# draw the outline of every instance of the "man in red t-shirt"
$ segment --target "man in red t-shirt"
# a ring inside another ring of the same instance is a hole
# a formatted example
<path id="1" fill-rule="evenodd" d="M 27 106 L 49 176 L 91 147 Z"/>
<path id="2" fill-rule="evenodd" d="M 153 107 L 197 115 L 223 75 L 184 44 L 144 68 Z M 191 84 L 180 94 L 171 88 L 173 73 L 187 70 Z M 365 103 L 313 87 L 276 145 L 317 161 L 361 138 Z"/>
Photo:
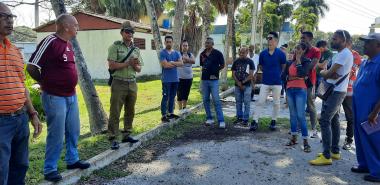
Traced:
<path id="1" fill-rule="evenodd" d="M 342 104 L 344 110 L 347 123 L 346 132 L 346 136 L 345 141 L 343 145 L 343 149 L 347 150 L 351 150 L 352 148 L 353 139 L 354 133 L 353 129 L 354 125 L 353 124 L 354 120 L 353 113 L 352 105 L 353 85 L 354 81 L 355 83 L 356 77 L 356 73 L 361 63 L 361 58 L 360 54 L 356 51 L 352 49 L 352 41 L 348 42 L 347 47 L 351 50 L 354 59 L 352 68 L 350 74 L 349 78 L 349 82 L 346 96 Z"/>
<path id="2" fill-rule="evenodd" d="M 317 137 L 316 122 L 317 124 L 317 113 L 315 105 L 315 99 L 314 90 L 316 82 L 316 69 L 315 67 L 319 60 L 320 60 L 321 54 L 320 50 L 311 44 L 313 39 L 313 33 L 311 32 L 306 31 L 302 33 L 301 38 L 301 42 L 305 42 L 307 44 L 308 48 L 305 54 L 305 57 L 310 59 L 312 62 L 312 68 L 306 80 L 307 88 L 307 109 L 309 113 L 312 130 L 312 134 L 311 137 L 313 138 Z"/>
<path id="3" fill-rule="evenodd" d="M 80 132 L 80 125 L 78 104 L 75 89 L 78 81 L 78 77 L 76 69 L 74 51 L 70 39 L 75 37 L 79 28 L 77 20 L 73 16 L 66 14 L 62 14 L 56 20 L 56 33 L 48 36 L 42 40 L 28 62 L 27 69 L 32 78 L 36 80 L 41 85 L 42 91 L 42 102 L 46 115 L 48 135 L 46 141 L 46 149 L 44 169 L 44 175 L 46 180 L 54 182 L 60 181 L 62 177 L 58 172 L 57 165 L 63 145 L 65 137 L 66 151 L 65 161 L 67 165 L 67 169 L 85 169 L 89 167 L 89 163 L 79 160 L 77 145 Z"/>

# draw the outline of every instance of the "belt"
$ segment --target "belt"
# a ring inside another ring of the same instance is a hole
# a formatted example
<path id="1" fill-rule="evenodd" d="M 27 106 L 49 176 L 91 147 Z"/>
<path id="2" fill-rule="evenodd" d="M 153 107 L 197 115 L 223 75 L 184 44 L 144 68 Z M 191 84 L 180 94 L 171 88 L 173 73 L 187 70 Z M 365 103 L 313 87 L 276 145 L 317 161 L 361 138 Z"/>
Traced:
<path id="1" fill-rule="evenodd" d="M 25 113 L 26 109 L 25 105 L 24 107 L 23 107 L 20 109 L 12 113 L 0 113 L 0 117 L 12 117 L 17 116 L 21 114 Z"/>
<path id="2" fill-rule="evenodd" d="M 136 82 L 136 79 L 132 78 L 116 78 L 114 77 L 115 80 L 123 81 L 128 82 Z"/>

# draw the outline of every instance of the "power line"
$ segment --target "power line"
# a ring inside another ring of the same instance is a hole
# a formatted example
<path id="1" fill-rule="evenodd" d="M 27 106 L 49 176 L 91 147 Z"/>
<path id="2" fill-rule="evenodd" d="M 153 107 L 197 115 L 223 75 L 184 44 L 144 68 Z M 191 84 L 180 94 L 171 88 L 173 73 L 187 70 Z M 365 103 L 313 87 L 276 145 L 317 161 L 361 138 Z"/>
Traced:
<path id="1" fill-rule="evenodd" d="M 379 15 L 380 17 L 380 14 L 376 11 L 370 9 L 366 7 L 351 0 L 349 0 L 351 3 L 362 8 L 367 10 L 368 12 L 372 13 L 378 17 Z"/>
<path id="2" fill-rule="evenodd" d="M 377 16 L 370 17 L 368 17 L 370 16 L 361 12 L 356 12 L 353 10 L 349 10 L 348 8 L 341 5 L 339 5 L 334 2 L 334 4 L 332 1 L 328 2 L 338 7 L 342 8 L 347 11 L 353 14 L 368 18 L 369 19 L 370 19 L 374 20 L 376 17 Z"/>
<path id="3" fill-rule="evenodd" d="M 364 14 L 368 14 L 370 16 L 376 17 L 378 16 L 377 13 L 372 14 L 372 13 L 367 11 L 365 12 L 358 10 L 358 7 L 356 7 L 348 3 L 346 2 L 348 1 L 343 1 L 337 0 L 341 2 L 339 3 L 346 5 L 344 6 L 351 8 L 349 9 L 354 10 L 356 11 Z"/>

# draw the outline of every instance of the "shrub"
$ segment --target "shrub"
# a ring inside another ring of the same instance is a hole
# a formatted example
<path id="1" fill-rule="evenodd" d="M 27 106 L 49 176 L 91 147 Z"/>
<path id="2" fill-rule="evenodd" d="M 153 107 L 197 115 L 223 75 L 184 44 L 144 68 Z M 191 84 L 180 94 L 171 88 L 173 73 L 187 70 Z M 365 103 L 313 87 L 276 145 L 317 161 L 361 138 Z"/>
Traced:
<path id="1" fill-rule="evenodd" d="M 45 120 L 45 112 L 44 114 L 41 98 L 41 92 L 39 86 L 36 82 L 37 81 L 33 80 L 31 76 L 25 71 L 26 78 L 25 83 L 25 85 L 29 91 L 31 100 L 32 100 L 32 103 L 35 109 L 38 111 L 40 120 Z"/>

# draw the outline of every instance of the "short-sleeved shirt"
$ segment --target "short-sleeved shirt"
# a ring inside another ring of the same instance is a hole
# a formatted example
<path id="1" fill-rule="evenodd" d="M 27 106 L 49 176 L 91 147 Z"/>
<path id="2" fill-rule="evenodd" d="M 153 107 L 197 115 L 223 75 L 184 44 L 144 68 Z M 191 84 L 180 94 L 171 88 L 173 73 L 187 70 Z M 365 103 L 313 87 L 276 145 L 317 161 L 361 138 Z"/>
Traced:
<path id="1" fill-rule="evenodd" d="M 4 40 L 4 45 L 0 43 L 0 113 L 11 113 L 15 112 L 23 107 L 26 101 L 24 79 L 25 81 L 24 68 L 24 63 L 23 58 L 18 48 L 12 44 L 6 37 Z"/>
<path id="2" fill-rule="evenodd" d="M 66 97 L 75 95 L 75 88 L 78 81 L 78 77 L 76 68 L 75 63 L 75 58 L 73 49 L 72 44 L 68 41 L 63 40 L 54 34 L 52 34 L 44 38 L 38 45 L 36 51 L 32 55 L 28 63 L 37 67 L 41 70 L 41 80 L 40 84 L 43 91 L 56 96 L 61 96 Z"/>
<path id="3" fill-rule="evenodd" d="M 251 70 L 254 71 L 255 69 L 255 68 L 254 64 L 252 60 L 248 58 L 245 58 L 243 59 L 240 58 L 236 60 L 235 61 L 232 66 L 231 70 L 234 71 L 235 71 L 236 78 L 241 82 L 245 80 L 249 75 L 249 71 Z M 247 82 L 242 85 L 250 85 L 251 83 L 251 81 L 247 81 Z M 236 81 L 235 84 L 236 85 L 237 85 Z"/>
<path id="4" fill-rule="evenodd" d="M 260 53 L 259 59 L 259 63 L 262 67 L 263 75 L 262 79 L 262 83 L 266 85 L 281 85 L 282 83 L 281 79 L 282 69 L 282 65 L 285 65 L 287 60 L 286 61 L 286 56 L 283 51 L 282 51 L 278 48 L 276 48 L 273 53 L 274 54 L 270 54 L 268 49 L 266 49 Z"/>
<path id="5" fill-rule="evenodd" d="M 161 78 L 162 82 L 166 83 L 169 82 L 179 82 L 179 78 L 178 74 L 177 67 L 173 67 L 175 68 L 162 68 L 162 76 Z M 165 49 L 162 49 L 160 53 L 160 62 L 162 62 L 166 60 L 168 62 L 175 62 L 181 59 L 181 55 L 178 51 L 174 50 L 172 50 L 169 54 L 169 51 Z"/>
<path id="6" fill-rule="evenodd" d="M 319 63 L 319 61 L 321 57 L 321 53 L 319 49 L 315 47 L 310 47 L 312 48 L 309 48 L 308 52 L 303 55 L 307 58 L 308 58 L 313 61 L 316 58 Z M 312 85 L 315 85 L 316 83 L 316 70 L 315 66 L 313 66 L 311 71 L 310 72 L 309 76 L 310 80 L 310 83 L 311 81 Z"/>
<path id="7" fill-rule="evenodd" d="M 122 41 L 116 41 L 109 47 L 108 51 L 108 55 L 107 59 L 111 61 L 114 61 L 119 63 L 123 63 L 129 60 L 129 58 L 138 58 L 140 66 L 143 66 L 143 61 L 140 52 L 139 48 L 135 47 L 132 43 L 130 46 L 126 46 L 124 42 Z M 136 79 L 136 72 L 133 68 L 132 66 L 127 66 L 129 67 L 119 69 L 115 71 L 112 75 L 113 77 L 117 79 Z M 134 48 L 132 52 L 128 58 L 126 60 L 125 58 L 132 48 Z"/>
<path id="8" fill-rule="evenodd" d="M 181 79 L 192 79 L 193 77 L 193 75 L 192 64 L 188 63 L 184 63 L 184 65 L 180 67 L 177 67 L 180 80 Z M 190 58 L 194 55 L 191 53 L 182 53 L 181 51 L 181 55 L 183 56 L 185 55 L 189 57 Z"/>
<path id="9" fill-rule="evenodd" d="M 219 51 L 217 49 L 213 49 L 209 55 L 207 57 L 205 49 L 200 55 L 200 64 L 202 67 L 202 75 L 201 79 L 204 80 L 218 80 L 219 78 L 219 72 L 221 67 L 224 66 L 224 61 L 223 54 Z"/>
<path id="10" fill-rule="evenodd" d="M 335 84 L 338 81 L 342 78 L 347 74 L 351 72 L 351 70 L 353 63 L 353 56 L 351 51 L 347 48 L 345 48 L 334 56 L 332 60 L 332 67 L 334 64 L 338 64 L 343 65 L 337 70 L 337 74 L 341 76 L 341 77 L 335 80 L 333 79 L 328 79 L 327 82 Z M 347 91 L 349 80 L 350 79 L 346 76 L 344 80 L 338 85 L 334 88 L 334 91 L 344 92 L 348 92 Z"/>

